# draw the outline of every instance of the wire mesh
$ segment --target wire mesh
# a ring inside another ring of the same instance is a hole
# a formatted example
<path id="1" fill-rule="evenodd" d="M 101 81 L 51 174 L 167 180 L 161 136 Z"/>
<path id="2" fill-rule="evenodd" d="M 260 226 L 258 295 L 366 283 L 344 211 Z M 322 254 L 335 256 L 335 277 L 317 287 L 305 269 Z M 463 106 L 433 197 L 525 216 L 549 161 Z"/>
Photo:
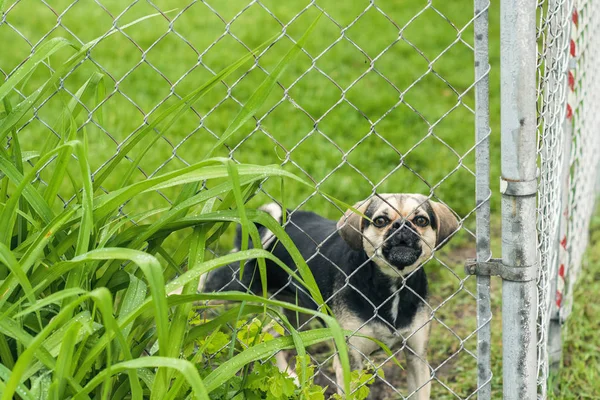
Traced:
<path id="1" fill-rule="evenodd" d="M 553 295 L 551 288 L 554 279 L 556 279 L 558 250 L 557 241 L 561 214 L 562 194 L 564 190 L 563 173 L 564 147 L 563 142 L 567 129 L 566 118 L 568 85 L 567 79 L 570 57 L 569 52 L 571 17 L 573 6 L 573 1 L 553 1 L 539 3 L 540 21 L 538 27 L 538 40 L 540 44 L 540 52 L 538 56 L 538 152 L 540 159 L 540 176 L 538 194 L 538 250 L 540 267 L 538 277 L 538 383 L 540 396 L 545 399 L 548 368 L 547 333 Z"/>
<path id="2" fill-rule="evenodd" d="M 155 130 L 159 137 L 148 154 L 132 153 L 126 160 L 142 157 L 133 182 L 188 165 L 216 143 L 231 118 L 247 100 L 256 84 L 271 72 L 281 52 L 297 41 L 301 33 L 320 11 L 324 14 L 315 35 L 294 64 L 284 75 L 265 106 L 238 136 L 227 141 L 225 153 L 238 162 L 277 163 L 313 182 L 315 187 L 351 203 L 381 192 L 419 192 L 448 204 L 460 218 L 461 230 L 453 240 L 462 244 L 438 251 L 426 265 L 432 290 L 426 304 L 432 334 L 428 359 L 434 398 L 473 398 L 477 392 L 477 332 L 475 279 L 464 276 L 461 268 L 466 256 L 474 256 L 475 210 L 490 199 L 486 193 L 476 205 L 474 196 L 465 199 L 464 193 L 475 193 L 475 148 L 489 133 L 475 141 L 474 64 L 473 26 L 476 14 L 440 1 L 406 4 L 366 1 L 342 3 L 323 0 L 278 2 L 269 0 L 217 1 L 92 1 L 19 1 L 5 3 L 0 32 L 14 56 L 0 61 L 0 72 L 6 78 L 46 40 L 63 35 L 81 45 L 115 27 L 118 32 L 91 48 L 86 59 L 65 76 L 18 129 L 24 147 L 46 140 L 49 134 L 59 138 L 64 134 L 56 124 L 55 111 L 66 101 L 76 99 L 86 117 L 77 130 L 87 132 L 95 156 L 90 160 L 95 178 L 126 142 L 167 106 L 272 35 L 274 42 L 239 73 L 229 78 L 197 104 L 167 131 Z M 407 397 L 406 373 L 393 366 L 392 357 L 363 355 L 374 368 L 385 371 L 372 386 L 373 398 Z M 299 188 L 285 202 L 293 210 L 316 210 L 328 218 L 339 218 L 343 211 L 316 190 Z M 122 214 L 135 214 L 145 207 L 169 206 L 176 193 L 166 189 L 122 206 Z M 79 98 L 76 94 L 82 83 L 96 70 L 104 75 L 105 92 L 96 102 Z M 330 352 L 312 355 L 320 382 L 335 389 Z M 53 69 L 54 59 L 45 62 L 48 71 L 38 71 L 14 94 L 23 100 Z M 255 204 L 282 197 L 277 183 L 265 182 Z M 114 190 L 127 166 L 120 166 L 101 186 L 106 193 Z M 142 16 L 159 13 L 150 23 L 124 28 L 125 24 Z M 60 195 L 65 206 L 76 197 L 76 191 L 63 188 Z M 52 162 L 36 178 L 42 183 L 53 167 Z M 434 37 L 422 33 L 430 26 L 438 27 Z M 406 343 L 393 351 L 395 357 L 406 347 Z M 230 250 L 222 243 L 215 253 Z M 373 319 L 381 318 L 374 306 Z M 474 140 L 457 140 L 466 134 Z M 459 365 L 462 377 L 454 376 Z M 484 15 L 489 3 L 477 15 Z"/>
<path id="3" fill-rule="evenodd" d="M 588 226 L 593 210 L 598 164 L 598 153 L 600 141 L 597 130 L 597 101 L 596 54 L 598 50 L 597 35 L 598 27 L 596 6 L 590 2 L 567 1 L 544 1 L 539 3 L 540 22 L 538 26 L 538 39 L 540 51 L 538 55 L 538 127 L 540 167 L 540 178 L 538 200 L 538 223 L 540 267 L 538 281 L 539 298 L 538 321 L 538 391 L 540 398 L 546 398 L 550 359 L 548 345 L 554 338 L 548 336 L 549 319 L 555 319 L 561 323 L 566 320 L 572 305 L 572 289 L 582 264 L 582 258 L 588 242 Z M 559 330 L 551 334 L 561 335 Z"/>
<path id="4" fill-rule="evenodd" d="M 561 310 L 561 317 L 564 321 L 570 312 L 574 300 L 572 296 L 572 289 L 581 268 L 584 253 L 588 243 L 588 228 L 594 205 L 597 181 L 600 144 L 600 138 L 598 134 L 598 118 L 597 114 L 599 81 L 595 73 L 598 63 L 597 54 L 600 49 L 597 36 L 599 31 L 598 10 L 595 3 L 587 1 L 577 2 L 578 16 L 578 26 L 575 42 L 575 50 L 576 58 L 573 113 L 573 140 L 570 165 L 571 169 L 571 184 L 570 189 L 568 230 L 570 237 L 567 245 L 570 261 L 568 271 L 566 271 L 567 288 L 565 290 L 565 304 Z"/>

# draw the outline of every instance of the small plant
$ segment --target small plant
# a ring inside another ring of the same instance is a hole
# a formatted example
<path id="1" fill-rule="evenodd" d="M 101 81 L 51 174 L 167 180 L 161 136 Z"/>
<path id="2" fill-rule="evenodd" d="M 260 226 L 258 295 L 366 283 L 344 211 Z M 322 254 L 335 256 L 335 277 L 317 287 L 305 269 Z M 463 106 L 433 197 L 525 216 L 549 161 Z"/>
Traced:
<path id="1" fill-rule="evenodd" d="M 350 395 L 345 398 L 337 394 L 332 395 L 332 400 L 362 400 L 367 399 L 370 393 L 369 386 L 373 384 L 375 380 L 375 373 L 382 378 L 384 378 L 382 369 L 379 369 L 375 372 L 370 371 L 365 369 L 366 370 L 356 370 L 351 372 L 351 376 Z"/>

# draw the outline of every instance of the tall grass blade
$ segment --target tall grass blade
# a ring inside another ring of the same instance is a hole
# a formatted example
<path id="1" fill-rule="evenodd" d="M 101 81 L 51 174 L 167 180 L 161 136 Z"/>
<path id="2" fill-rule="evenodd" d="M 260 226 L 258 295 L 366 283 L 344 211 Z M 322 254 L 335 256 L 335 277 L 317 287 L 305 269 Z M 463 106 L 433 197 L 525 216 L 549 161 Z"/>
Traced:
<path id="1" fill-rule="evenodd" d="M 22 269 L 18 261 L 8 247 L 2 243 L 0 243 L 0 263 L 4 264 L 9 270 L 23 290 L 27 299 L 32 304 L 36 303 L 36 299 L 34 291 L 28 278 L 24 271 Z"/>
<path id="2" fill-rule="evenodd" d="M 73 149 L 74 146 L 68 146 L 62 148 L 58 153 L 53 163 L 55 168 L 44 193 L 44 199 L 49 206 L 51 207 L 58 198 L 57 196 L 61 186 L 63 184 L 64 178 Z M 66 125 L 65 133 L 62 136 L 66 138 L 66 142 L 71 142 L 75 140 L 77 131 L 75 122 L 71 115 Z"/>
<path id="3" fill-rule="evenodd" d="M 27 61 L 20 66 L 0 87 L 0 101 L 4 99 L 11 91 L 37 67 L 40 63 L 48 58 L 59 50 L 66 47 L 76 47 L 73 43 L 66 39 L 59 37 L 53 38 L 40 45 Z"/>
<path id="4" fill-rule="evenodd" d="M 205 158 L 211 157 L 215 150 L 218 148 L 242 126 L 247 121 L 255 114 L 264 103 L 280 78 L 282 74 L 292 61 L 302 49 L 308 38 L 314 29 L 322 14 L 322 12 L 312 23 L 299 40 L 294 45 L 277 65 L 271 74 L 268 74 L 266 78 L 253 94 L 237 115 L 218 141 L 205 156 Z"/>
<path id="5" fill-rule="evenodd" d="M 167 351 L 169 334 L 168 329 L 168 318 L 166 298 L 165 286 L 162 274 L 162 267 L 156 258 L 146 253 L 136 250 L 121 248 L 106 248 L 102 249 L 94 250 L 74 258 L 72 262 L 82 262 L 96 260 L 109 260 L 118 259 L 131 261 L 138 265 L 144 274 L 148 282 L 153 300 L 156 324 L 160 351 L 161 356 Z"/>
<path id="6" fill-rule="evenodd" d="M 32 360 L 37 350 L 41 348 L 45 339 L 66 319 L 79 304 L 88 299 L 94 300 L 102 315 L 107 329 L 114 333 L 126 352 L 126 358 L 130 359 L 131 357 L 129 350 L 112 314 L 112 304 L 110 294 L 106 288 L 99 288 L 83 296 L 81 296 L 74 302 L 67 305 L 53 318 L 49 322 L 38 335 L 35 336 L 21 354 L 14 366 L 11 376 L 2 395 L 2 400 L 11 400 L 18 386 L 27 367 Z M 129 371 L 133 397 L 137 399 L 141 399 L 141 388 L 137 377 L 136 370 Z"/>
<path id="7" fill-rule="evenodd" d="M 2 99 L 26 76 L 43 60 L 58 50 L 67 46 L 75 47 L 78 51 L 60 66 L 55 71 L 46 82 L 33 93 L 15 107 L 13 111 L 0 121 L 0 140 L 4 139 L 8 133 L 21 119 L 39 100 L 46 91 L 52 87 L 60 79 L 78 63 L 82 61 L 88 55 L 88 51 L 102 40 L 111 35 L 119 31 L 150 18 L 164 15 L 160 13 L 156 13 L 139 19 L 118 29 L 113 28 L 105 34 L 91 41 L 80 47 L 63 38 L 54 38 L 43 44 L 25 64 L 27 64 L 25 68 L 21 67 L 0 88 L 0 99 Z M 11 81 L 10 79 L 16 77 Z"/>
<path id="8" fill-rule="evenodd" d="M 27 200 L 31 207 L 33 209 L 43 222 L 48 223 L 54 218 L 54 214 L 39 192 L 26 180 L 22 173 L 20 173 L 10 160 L 6 158 L 4 154 L 0 154 L 0 169 L 16 186 L 23 185 L 22 196 Z M 15 197 L 14 192 L 8 201 L 14 197 Z M 19 196 L 16 196 L 15 203 Z M 36 165 L 40 165 L 39 161 Z"/>
<path id="9" fill-rule="evenodd" d="M 23 215 L 27 213 L 27 206 L 24 199 L 20 198 L 18 206 L 19 207 L 17 219 L 16 233 L 17 245 L 26 239 L 27 231 L 27 222 L 23 216 Z M 11 131 L 11 150 L 13 162 L 20 173 L 23 173 L 23 163 L 19 135 L 16 134 L 16 129 L 12 128 Z M 5 111 L 8 113 L 12 112 L 12 105 L 7 96 L 3 100 Z"/>
<path id="10" fill-rule="evenodd" d="M 51 399 L 64 399 L 66 384 L 67 384 L 66 377 L 70 376 L 74 367 L 71 363 L 77 338 L 81 325 L 77 322 L 70 325 L 64 335 L 61 335 L 62 343 L 58 357 L 56 367 L 53 371 L 53 380 L 49 390 Z"/>
<path id="11" fill-rule="evenodd" d="M 209 398 L 208 392 L 195 366 L 187 360 L 176 359 L 167 357 L 163 357 L 149 356 L 123 362 L 113 365 L 110 370 L 105 369 L 89 381 L 82 391 L 76 394 L 72 400 L 78 400 L 91 391 L 103 381 L 107 376 L 129 370 L 136 370 L 142 368 L 154 368 L 158 367 L 175 369 L 183 375 L 193 389 L 193 399 L 204 400 Z"/>
<path id="12" fill-rule="evenodd" d="M 146 298 L 148 289 L 146 284 L 143 280 L 139 279 L 133 274 L 129 274 L 129 284 L 122 301 L 122 303 L 117 321 L 120 325 L 128 315 L 141 306 Z M 121 327 L 124 337 L 128 337 L 133 327 L 133 323 L 128 324 L 128 325 Z"/>
<path id="13" fill-rule="evenodd" d="M 34 237 L 35 239 L 20 260 L 21 268 L 25 274 L 37 260 L 38 261 L 46 245 L 54 238 L 57 231 L 71 217 L 75 210 L 67 210 L 52 221 Z M 0 298 L 0 308 L 1 310 L 4 304 L 10 296 L 17 285 L 17 281 L 15 275 L 9 275 L 2 283 L 0 286 L 0 293 L 4 294 Z"/>
<path id="14" fill-rule="evenodd" d="M 185 303 L 175 309 L 170 326 L 170 343 L 165 355 L 172 357 L 178 357 L 184 342 L 185 335 L 188 331 L 188 319 L 192 309 L 192 303 Z M 204 261 L 206 237 L 207 230 L 203 227 L 197 227 L 193 232 L 189 249 L 188 268 L 192 269 Z M 162 399 L 167 393 L 169 385 L 167 384 L 172 378 L 172 374 L 167 370 L 163 369 L 158 371 L 156 380 L 163 386 L 155 387 L 151 397 L 158 399 Z M 198 280 L 193 280 L 184 285 L 182 292 L 184 295 L 196 293 L 198 286 Z"/>
<path id="15" fill-rule="evenodd" d="M 0 363 L 0 392 L 1 394 L 4 390 L 5 387 L 3 383 L 8 381 L 12 372 L 9 368 Z M 22 384 L 18 384 L 16 391 L 16 394 L 23 400 L 37 400 L 30 392 L 28 388 Z M 1 6 L 1 0 L 0 2 L 0 8 Z"/>
<path id="16" fill-rule="evenodd" d="M 80 255 L 88 251 L 93 230 L 94 223 L 93 216 L 93 187 L 91 177 L 91 171 L 88 162 L 88 146 L 87 137 L 84 130 L 82 136 L 82 140 L 79 144 L 75 146 L 75 150 L 79 163 L 83 185 L 82 206 L 82 214 L 75 254 Z"/>
<path id="17" fill-rule="evenodd" d="M 151 132 L 158 128 L 163 121 L 167 121 L 160 127 L 163 135 L 179 118 L 194 103 L 202 97 L 224 79 L 239 68 L 246 62 L 253 58 L 255 54 L 268 46 L 271 42 L 271 39 L 261 45 L 253 51 L 243 56 L 235 62 L 222 70 L 201 86 L 179 100 L 164 111 L 154 120 L 130 138 L 114 157 L 95 178 L 94 187 L 98 188 L 127 154 L 141 141 Z M 141 160 L 152 145 L 162 134 L 156 133 L 149 141 L 131 165 L 121 181 L 121 186 L 125 186 Z"/>

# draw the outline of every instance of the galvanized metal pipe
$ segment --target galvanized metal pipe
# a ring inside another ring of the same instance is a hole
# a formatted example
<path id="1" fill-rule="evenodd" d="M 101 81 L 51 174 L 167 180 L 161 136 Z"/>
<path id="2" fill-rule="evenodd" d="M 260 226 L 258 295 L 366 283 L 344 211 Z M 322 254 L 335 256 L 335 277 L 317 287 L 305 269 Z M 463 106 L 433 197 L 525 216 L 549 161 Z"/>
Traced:
<path id="1" fill-rule="evenodd" d="M 490 68 L 488 46 L 488 11 L 490 4 L 490 0 L 474 0 L 475 12 L 474 28 L 475 42 L 475 107 L 476 117 L 475 121 L 476 133 L 476 203 L 477 207 L 476 220 L 476 232 L 477 262 L 486 262 L 491 259 L 490 240 L 490 165 L 489 142 L 490 131 L 489 120 L 489 72 Z M 491 362 L 490 358 L 491 338 L 491 323 L 490 276 L 477 275 L 477 326 L 478 400 L 491 400 Z"/>
<path id="2" fill-rule="evenodd" d="M 502 259 L 505 266 L 513 268 L 531 267 L 536 265 L 537 259 L 536 204 L 536 184 L 532 185 L 536 178 L 536 2 L 529 0 L 501 0 L 501 136 L 503 192 L 502 199 Z M 532 400 L 536 398 L 536 376 L 537 370 L 536 349 L 537 337 L 536 326 L 537 292 L 535 280 L 522 282 L 503 280 L 503 392 L 505 400 Z"/>

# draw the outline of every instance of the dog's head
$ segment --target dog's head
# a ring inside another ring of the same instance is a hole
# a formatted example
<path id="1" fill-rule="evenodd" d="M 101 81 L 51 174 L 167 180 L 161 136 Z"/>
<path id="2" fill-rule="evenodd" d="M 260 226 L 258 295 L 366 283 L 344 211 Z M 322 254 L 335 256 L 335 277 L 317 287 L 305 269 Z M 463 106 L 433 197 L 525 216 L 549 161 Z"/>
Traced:
<path id="1" fill-rule="evenodd" d="M 395 276 L 408 274 L 431 257 L 433 250 L 442 247 L 458 228 L 458 220 L 448 207 L 440 203 L 429 200 L 426 196 L 419 194 L 381 194 L 359 203 L 354 206 L 366 219 L 348 209 L 337 225 L 340 234 L 351 247 L 358 250 L 364 250 L 368 256 L 381 268 L 384 273 Z"/>

